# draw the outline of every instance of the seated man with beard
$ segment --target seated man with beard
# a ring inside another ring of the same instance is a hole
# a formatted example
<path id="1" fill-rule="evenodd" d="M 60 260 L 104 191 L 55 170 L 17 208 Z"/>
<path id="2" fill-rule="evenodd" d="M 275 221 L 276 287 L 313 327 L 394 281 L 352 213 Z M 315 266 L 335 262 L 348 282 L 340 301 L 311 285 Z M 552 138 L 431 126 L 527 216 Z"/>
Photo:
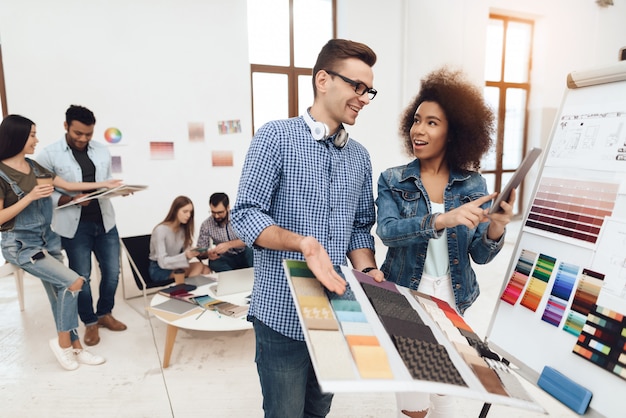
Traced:
<path id="1" fill-rule="evenodd" d="M 212 271 L 217 272 L 253 267 L 253 250 L 245 245 L 243 241 L 238 238 L 230 222 L 230 215 L 229 196 L 222 192 L 211 194 L 209 201 L 211 216 L 202 223 L 197 244 L 199 248 L 207 248 L 207 251 L 200 256 L 209 259 L 209 266 Z"/>

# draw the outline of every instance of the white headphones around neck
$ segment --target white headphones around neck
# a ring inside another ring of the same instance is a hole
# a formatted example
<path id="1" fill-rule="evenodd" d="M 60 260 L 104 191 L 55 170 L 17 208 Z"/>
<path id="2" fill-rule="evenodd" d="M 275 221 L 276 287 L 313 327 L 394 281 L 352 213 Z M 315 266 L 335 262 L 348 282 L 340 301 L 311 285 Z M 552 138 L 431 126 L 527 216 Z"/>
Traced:
<path id="1" fill-rule="evenodd" d="M 316 141 L 322 141 L 327 139 L 332 136 L 327 125 L 322 122 L 314 121 L 309 113 L 308 110 L 303 113 L 303 118 L 307 125 L 310 129 L 312 136 Z M 335 147 L 340 149 L 344 147 L 347 143 L 349 139 L 349 136 L 346 130 L 341 126 L 338 131 L 333 141 Z"/>

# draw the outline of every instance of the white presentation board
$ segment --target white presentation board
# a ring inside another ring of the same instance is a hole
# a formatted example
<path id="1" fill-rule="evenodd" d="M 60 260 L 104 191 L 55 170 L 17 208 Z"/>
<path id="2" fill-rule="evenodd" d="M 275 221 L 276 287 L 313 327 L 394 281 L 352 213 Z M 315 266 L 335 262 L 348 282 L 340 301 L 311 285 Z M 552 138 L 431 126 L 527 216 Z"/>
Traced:
<path id="1" fill-rule="evenodd" d="M 609 67 L 571 73 L 568 78 L 568 85 L 549 140 L 544 152 L 542 165 L 487 335 L 489 347 L 520 368 L 523 375 L 535 383 L 544 366 L 552 367 L 570 379 L 592 391 L 593 395 L 587 415 L 623 416 L 626 387 L 626 229 L 626 61 Z"/>

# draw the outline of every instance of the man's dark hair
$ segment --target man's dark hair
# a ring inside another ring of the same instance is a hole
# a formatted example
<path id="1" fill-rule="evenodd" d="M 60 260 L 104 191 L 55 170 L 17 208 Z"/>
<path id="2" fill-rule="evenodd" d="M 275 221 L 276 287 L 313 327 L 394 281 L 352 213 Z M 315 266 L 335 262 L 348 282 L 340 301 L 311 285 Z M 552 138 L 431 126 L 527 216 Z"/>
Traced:
<path id="1" fill-rule="evenodd" d="M 229 204 L 229 198 L 227 194 L 220 192 L 219 192 L 212 194 L 210 197 L 209 202 L 211 206 L 217 206 L 221 203 L 223 204 L 225 208 L 228 208 Z"/>
<path id="2" fill-rule="evenodd" d="M 376 63 L 377 57 L 373 50 L 363 43 L 342 39 L 332 39 L 327 42 L 318 55 L 317 60 L 313 69 L 312 80 L 314 96 L 316 96 L 317 91 L 315 81 L 316 74 L 321 70 L 325 70 L 338 71 L 338 62 L 351 58 L 356 58 L 362 61 L 371 67 Z"/>
<path id="3" fill-rule="evenodd" d="M 66 122 L 69 127 L 72 121 L 77 121 L 85 125 L 90 126 L 96 124 L 96 119 L 92 111 L 82 106 L 75 105 L 71 105 L 66 112 Z"/>

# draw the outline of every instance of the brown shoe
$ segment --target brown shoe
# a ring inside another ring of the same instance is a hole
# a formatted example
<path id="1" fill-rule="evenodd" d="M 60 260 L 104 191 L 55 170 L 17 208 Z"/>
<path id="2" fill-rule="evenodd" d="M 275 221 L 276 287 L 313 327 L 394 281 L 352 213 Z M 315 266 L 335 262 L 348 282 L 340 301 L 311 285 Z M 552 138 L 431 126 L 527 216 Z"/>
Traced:
<path id="1" fill-rule="evenodd" d="M 103 316 L 98 319 L 98 325 L 106 328 L 113 331 L 122 331 L 127 329 L 127 326 L 123 323 L 117 320 L 110 313 Z"/>
<path id="2" fill-rule="evenodd" d="M 84 343 L 89 346 L 91 346 L 95 345 L 99 343 L 100 339 L 98 331 L 98 324 L 96 324 L 92 325 L 86 326 L 86 329 L 84 337 Z"/>
<path id="3" fill-rule="evenodd" d="M 412 418 L 422 418 L 426 417 L 428 413 L 428 408 L 427 410 L 421 411 L 413 411 L 401 410 L 402 414 Z"/>

